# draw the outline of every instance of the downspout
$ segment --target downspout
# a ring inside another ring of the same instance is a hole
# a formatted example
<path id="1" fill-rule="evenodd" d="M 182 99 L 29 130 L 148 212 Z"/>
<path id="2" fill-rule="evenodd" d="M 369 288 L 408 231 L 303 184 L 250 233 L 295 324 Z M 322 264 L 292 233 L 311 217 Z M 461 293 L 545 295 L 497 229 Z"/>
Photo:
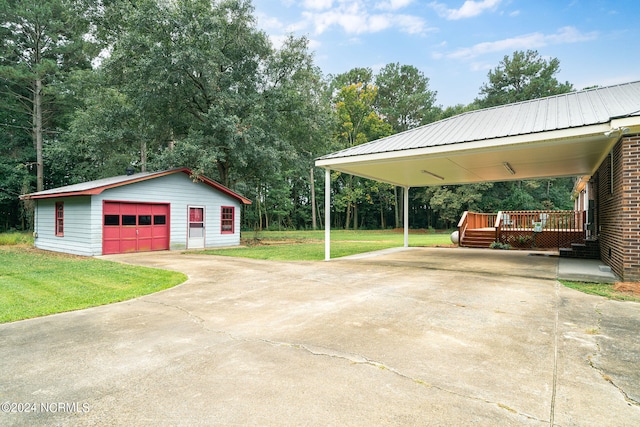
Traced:
<path id="1" fill-rule="evenodd" d="M 409 188 L 408 186 L 404 188 L 404 210 L 403 214 L 404 238 L 404 247 L 408 249 L 409 243 L 408 244 L 409 228 Z"/>
<path id="2" fill-rule="evenodd" d="M 330 260 L 330 219 L 331 197 L 331 193 L 330 189 L 331 185 L 331 178 L 330 169 L 326 167 L 325 172 L 325 261 Z"/>

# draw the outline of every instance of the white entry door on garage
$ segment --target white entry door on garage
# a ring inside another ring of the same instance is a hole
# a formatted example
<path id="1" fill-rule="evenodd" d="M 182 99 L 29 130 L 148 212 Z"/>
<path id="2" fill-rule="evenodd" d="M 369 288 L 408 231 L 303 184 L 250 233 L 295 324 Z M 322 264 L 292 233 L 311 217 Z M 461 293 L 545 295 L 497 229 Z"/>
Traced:
<path id="1" fill-rule="evenodd" d="M 188 227 L 187 234 L 188 232 L 187 248 L 191 249 L 204 248 L 205 246 L 205 208 L 202 206 L 189 206 L 188 219 Z"/>

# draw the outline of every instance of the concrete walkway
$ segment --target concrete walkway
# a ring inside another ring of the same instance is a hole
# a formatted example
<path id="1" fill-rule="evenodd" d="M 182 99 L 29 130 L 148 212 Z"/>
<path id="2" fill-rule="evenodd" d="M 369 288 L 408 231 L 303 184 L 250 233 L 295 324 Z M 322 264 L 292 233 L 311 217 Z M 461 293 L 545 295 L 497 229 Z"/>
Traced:
<path id="1" fill-rule="evenodd" d="M 371 257 L 320 262 L 269 262 L 168 252 L 110 256 L 113 260 L 185 271 L 190 277 L 187 284 L 131 301 L 91 309 L 0 325 L 0 425 L 336 425 L 369 426 L 373 425 L 586 426 L 635 426 L 640 424 L 640 339 L 640 304 L 610 301 L 562 287 L 557 281 L 558 258 L 515 252 L 450 249 L 414 249 Z"/>

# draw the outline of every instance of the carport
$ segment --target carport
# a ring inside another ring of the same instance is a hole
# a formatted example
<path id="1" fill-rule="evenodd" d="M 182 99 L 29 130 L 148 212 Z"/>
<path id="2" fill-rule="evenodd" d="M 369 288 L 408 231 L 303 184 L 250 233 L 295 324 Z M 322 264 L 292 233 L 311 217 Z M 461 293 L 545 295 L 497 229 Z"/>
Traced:
<path id="1" fill-rule="evenodd" d="M 325 168 L 325 259 L 330 259 L 330 172 L 334 170 L 399 186 L 404 189 L 404 246 L 408 246 L 408 192 L 411 187 L 417 187 L 574 176 L 587 181 L 603 167 L 612 164 L 608 171 L 612 176 L 609 189 L 613 189 L 613 161 L 625 162 L 611 155 L 615 147 L 625 140 L 640 146 L 635 136 L 640 133 L 640 81 L 625 84 L 576 92 L 469 112 L 388 137 L 326 155 L 316 160 L 316 166 Z M 629 192 L 619 196 L 624 200 L 630 199 Z M 612 236 L 612 241 L 621 236 Z M 637 157 L 634 166 L 637 170 Z"/>

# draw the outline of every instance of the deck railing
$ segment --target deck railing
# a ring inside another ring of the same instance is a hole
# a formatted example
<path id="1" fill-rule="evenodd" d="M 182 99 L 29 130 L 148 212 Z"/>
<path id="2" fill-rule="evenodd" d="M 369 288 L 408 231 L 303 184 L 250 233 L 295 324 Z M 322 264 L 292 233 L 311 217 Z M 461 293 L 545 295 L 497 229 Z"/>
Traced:
<path id="1" fill-rule="evenodd" d="M 496 213 L 478 213 L 467 211 L 465 211 L 458 225 L 459 227 L 467 223 L 465 228 L 472 229 L 491 228 L 495 226 L 497 215 Z"/>
<path id="2" fill-rule="evenodd" d="M 518 230 L 549 231 L 584 231 L 585 211 L 564 211 L 542 210 L 540 211 L 502 211 L 498 213 L 498 219 L 496 223 L 500 230 Z"/>
<path id="3" fill-rule="evenodd" d="M 464 212 L 458 226 L 460 242 L 464 240 L 467 230 L 482 230 L 485 234 L 495 236 L 496 241 L 520 248 L 536 247 L 540 248 L 567 247 L 572 243 L 583 241 L 585 237 L 585 226 L 586 214 L 582 211 L 554 211 L 550 210 L 528 211 L 517 211 L 501 211 L 497 213 L 486 213 Z"/>
<path id="4" fill-rule="evenodd" d="M 461 241 L 468 226 L 468 211 L 465 211 L 462 216 L 458 224 L 458 228 L 459 238 Z"/>

